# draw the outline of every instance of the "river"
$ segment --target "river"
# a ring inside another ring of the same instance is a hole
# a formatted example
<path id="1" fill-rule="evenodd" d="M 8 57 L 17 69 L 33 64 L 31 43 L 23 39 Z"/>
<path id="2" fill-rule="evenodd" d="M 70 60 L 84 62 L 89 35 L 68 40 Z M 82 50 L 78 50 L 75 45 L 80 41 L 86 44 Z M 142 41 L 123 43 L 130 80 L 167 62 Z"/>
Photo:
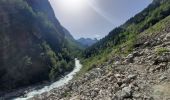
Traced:
<path id="1" fill-rule="evenodd" d="M 24 95 L 26 96 L 22 97 L 19 97 L 12 100 L 26 100 L 31 98 L 35 96 L 35 95 L 39 95 L 45 92 L 48 92 L 53 89 L 56 88 L 60 87 L 66 84 L 71 80 L 72 80 L 75 74 L 80 71 L 80 70 L 82 66 L 80 63 L 81 62 L 77 59 L 75 59 L 75 66 L 74 70 L 64 77 L 57 81 L 47 86 L 45 86 L 41 89 L 37 90 L 34 90 Z"/>

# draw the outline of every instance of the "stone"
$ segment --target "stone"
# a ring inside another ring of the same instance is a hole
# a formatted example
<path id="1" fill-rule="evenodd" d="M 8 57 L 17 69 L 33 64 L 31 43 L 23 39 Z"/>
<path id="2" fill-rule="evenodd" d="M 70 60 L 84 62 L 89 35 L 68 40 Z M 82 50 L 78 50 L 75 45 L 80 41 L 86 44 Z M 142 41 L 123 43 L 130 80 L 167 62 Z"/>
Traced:
<path id="1" fill-rule="evenodd" d="M 158 79 L 161 81 L 165 81 L 163 80 L 167 79 L 167 77 L 163 75 Z"/>
<path id="2" fill-rule="evenodd" d="M 149 41 L 146 41 L 144 44 L 144 46 L 148 46 L 150 44 Z"/>
<path id="3" fill-rule="evenodd" d="M 141 95 L 140 93 L 134 93 L 133 96 L 134 98 L 138 98 L 142 96 Z"/>
<path id="4" fill-rule="evenodd" d="M 133 63 L 134 55 L 133 54 L 129 54 L 126 58 L 125 62 L 128 63 Z"/>
<path id="5" fill-rule="evenodd" d="M 170 40 L 170 33 L 167 33 L 166 37 L 165 35 L 164 41 L 166 41 Z"/>
<path id="6" fill-rule="evenodd" d="M 141 56 L 143 53 L 139 53 L 138 51 L 134 51 L 133 53 L 133 57 Z"/>
<path id="7" fill-rule="evenodd" d="M 129 74 L 127 78 L 131 80 L 132 79 L 134 79 L 138 76 L 136 75 L 131 75 L 133 74 L 130 75 Z"/>
<path id="8" fill-rule="evenodd" d="M 117 78 L 121 78 L 122 76 L 119 74 L 118 74 L 113 75 Z"/>
<path id="9" fill-rule="evenodd" d="M 98 95 L 97 91 L 91 91 L 91 97 L 93 98 L 97 96 Z"/>
<path id="10" fill-rule="evenodd" d="M 132 95 L 132 89 L 129 87 L 124 87 L 121 92 L 121 97 L 126 98 L 133 96 Z"/>
<path id="11" fill-rule="evenodd" d="M 120 61 L 116 61 L 115 64 L 116 65 L 120 65 L 122 63 Z"/>

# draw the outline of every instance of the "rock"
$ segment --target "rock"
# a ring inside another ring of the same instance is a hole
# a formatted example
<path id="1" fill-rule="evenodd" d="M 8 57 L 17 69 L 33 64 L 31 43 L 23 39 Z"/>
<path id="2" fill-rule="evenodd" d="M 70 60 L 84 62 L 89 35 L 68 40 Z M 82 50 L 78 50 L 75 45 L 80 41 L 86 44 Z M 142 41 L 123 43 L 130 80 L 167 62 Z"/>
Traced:
<path id="1" fill-rule="evenodd" d="M 166 37 L 165 35 L 164 41 L 166 41 L 170 40 L 170 33 L 167 33 Z"/>
<path id="2" fill-rule="evenodd" d="M 167 77 L 163 75 L 158 79 L 161 81 L 165 81 L 163 80 L 167 79 Z"/>
<path id="3" fill-rule="evenodd" d="M 127 78 L 131 80 L 132 79 L 134 79 L 138 76 L 136 75 L 131 75 L 133 74 L 130 75 L 129 74 Z"/>
<path id="4" fill-rule="evenodd" d="M 91 91 L 91 98 L 93 98 L 97 96 L 98 94 L 98 92 L 96 91 Z"/>
<path id="5" fill-rule="evenodd" d="M 119 74 L 117 74 L 113 75 L 117 78 L 121 78 L 123 76 Z"/>
<path id="6" fill-rule="evenodd" d="M 155 39 L 146 40 L 146 45 L 149 47 L 139 46 L 136 48 L 134 48 L 133 52 L 126 57 L 124 58 L 119 55 L 107 61 L 107 62 L 100 65 L 90 70 L 78 80 L 73 81 L 71 85 L 66 85 L 70 88 L 69 89 L 65 88 L 61 89 L 56 89 L 55 95 L 49 95 L 53 98 L 54 97 L 60 98 L 62 100 L 70 100 L 70 96 L 71 97 L 75 98 L 72 100 L 125 100 L 153 100 L 152 97 L 152 90 L 154 85 L 156 84 L 165 83 L 170 80 L 169 76 L 170 70 L 167 70 L 170 65 L 170 52 L 164 52 L 160 55 L 156 54 L 155 49 L 156 48 L 160 48 L 164 44 L 165 48 L 170 49 L 169 41 L 164 42 L 165 34 L 163 34 L 162 37 L 157 36 Z M 62 97 L 65 92 L 71 94 L 67 97 Z M 170 89 L 165 88 L 168 92 L 169 90 Z M 50 98 L 50 100 L 56 100 L 51 98 Z M 169 36 L 165 37 L 168 38 L 169 40 Z M 113 61 L 115 61 L 114 63 L 113 65 Z M 157 100 L 161 100 L 163 99 L 159 99 Z M 48 96 L 47 93 L 46 96 Z M 76 97 L 78 96 L 79 98 Z M 46 97 L 41 97 L 44 98 Z M 58 100 L 60 99 L 55 99 Z"/>
<path id="7" fill-rule="evenodd" d="M 138 51 L 134 51 L 133 53 L 133 57 L 135 57 L 143 55 L 143 52 L 139 53 Z"/>
<path id="8" fill-rule="evenodd" d="M 121 87 L 122 88 L 126 87 L 127 85 L 126 84 L 122 84 Z"/>
<path id="9" fill-rule="evenodd" d="M 115 64 L 116 65 L 120 65 L 122 63 L 120 61 L 116 61 Z"/>
<path id="10" fill-rule="evenodd" d="M 120 87 L 123 83 L 123 82 L 119 80 L 118 82 L 117 80 L 117 85 Z"/>
<path id="11" fill-rule="evenodd" d="M 134 54 L 129 54 L 126 58 L 125 63 L 133 63 L 134 56 L 132 55 Z"/>
<path id="12" fill-rule="evenodd" d="M 164 56 L 159 56 L 158 59 L 159 62 L 168 62 L 170 58 L 170 56 L 168 55 L 162 55 Z"/>
<path id="13" fill-rule="evenodd" d="M 132 95 L 132 89 L 129 87 L 124 87 L 121 92 L 121 97 L 126 98 L 133 96 Z"/>
<path id="14" fill-rule="evenodd" d="M 143 55 L 143 52 L 139 53 L 138 51 L 134 51 L 133 53 L 128 55 L 126 58 L 125 63 L 133 63 L 134 62 L 134 58 L 139 56 Z"/>
<path id="15" fill-rule="evenodd" d="M 142 96 L 141 95 L 140 93 L 134 93 L 133 96 L 134 98 L 138 98 Z"/>
<path id="16" fill-rule="evenodd" d="M 135 56 L 133 54 L 129 54 L 126 58 L 133 58 Z"/>
<path id="17" fill-rule="evenodd" d="M 144 46 L 148 46 L 150 44 L 149 41 L 146 41 L 144 44 Z"/>
<path id="18" fill-rule="evenodd" d="M 167 63 L 162 63 L 160 64 L 150 71 L 154 72 L 157 71 L 161 71 L 162 70 L 163 71 L 167 69 Z"/>
<path id="19" fill-rule="evenodd" d="M 111 59 L 108 61 L 108 64 L 112 64 L 114 61 L 115 60 Z"/>
<path id="20" fill-rule="evenodd" d="M 162 54 L 164 55 L 158 56 L 155 60 L 154 58 L 154 63 L 152 64 L 157 65 L 160 63 L 166 62 L 170 62 L 170 53 L 168 52 L 166 53 Z"/>
<path id="21" fill-rule="evenodd" d="M 166 67 L 167 65 L 167 63 L 160 63 L 159 66 L 162 67 Z"/>

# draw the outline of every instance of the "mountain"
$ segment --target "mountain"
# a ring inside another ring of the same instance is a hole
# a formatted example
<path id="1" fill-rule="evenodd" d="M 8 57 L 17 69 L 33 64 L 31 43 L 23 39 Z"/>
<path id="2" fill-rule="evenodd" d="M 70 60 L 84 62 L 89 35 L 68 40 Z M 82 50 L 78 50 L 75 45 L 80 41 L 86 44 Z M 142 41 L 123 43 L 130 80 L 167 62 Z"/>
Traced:
<path id="1" fill-rule="evenodd" d="M 65 73 L 72 70 L 74 66 L 74 55 L 71 54 L 72 51 L 69 48 L 65 43 L 68 39 L 64 37 L 73 37 L 69 33 L 65 32 L 63 27 L 56 18 L 54 14 L 53 10 L 48 0 L 0 0 L 0 94 L 5 92 L 6 90 L 10 90 L 25 86 L 31 85 L 37 83 L 44 81 L 52 80 L 56 79 Z M 73 38 L 71 41 L 75 41 Z M 76 45 L 73 46 L 76 47 Z"/>
<path id="2" fill-rule="evenodd" d="M 81 38 L 77 40 L 79 43 L 85 47 L 89 47 L 96 43 L 97 42 L 99 41 L 95 38 L 96 39 L 86 38 Z"/>
<path id="3" fill-rule="evenodd" d="M 141 12 L 127 21 L 126 23 L 112 30 L 108 36 L 101 40 L 91 47 L 87 48 L 84 52 L 83 58 L 81 60 L 83 67 L 74 80 L 63 86 L 52 90 L 52 91 L 36 96 L 32 99 L 40 100 L 38 99 L 52 99 L 61 100 L 59 99 L 68 100 L 165 100 L 170 98 L 170 60 L 170 0 L 154 0 L 151 4 Z"/>
<path id="4" fill-rule="evenodd" d="M 65 41 L 66 39 L 65 43 L 70 50 L 72 51 L 73 55 L 76 55 L 80 53 L 81 50 L 82 52 L 85 48 L 85 47 L 74 39 L 74 38 L 67 29 L 63 28 L 63 30 L 65 34 Z M 74 52 L 73 53 L 73 51 L 74 51 Z"/>
<path id="5" fill-rule="evenodd" d="M 154 0 L 149 6 L 139 13 L 137 14 L 122 25 L 112 30 L 109 34 L 109 35 L 102 39 L 98 42 L 85 50 L 83 55 L 84 61 L 84 70 L 89 70 L 99 64 L 101 64 L 109 59 L 114 55 L 127 55 L 136 47 L 140 46 L 142 44 L 136 44 L 138 39 L 136 38 L 140 35 L 139 34 L 150 28 L 154 25 L 168 16 L 169 16 L 170 12 L 170 1 L 168 0 Z M 163 26 L 158 27 L 159 28 Z"/>

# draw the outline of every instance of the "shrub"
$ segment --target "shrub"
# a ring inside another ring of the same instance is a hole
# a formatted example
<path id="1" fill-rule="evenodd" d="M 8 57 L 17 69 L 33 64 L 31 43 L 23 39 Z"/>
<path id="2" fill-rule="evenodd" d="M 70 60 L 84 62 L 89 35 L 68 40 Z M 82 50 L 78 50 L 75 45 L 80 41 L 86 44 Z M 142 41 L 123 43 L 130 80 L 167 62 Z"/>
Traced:
<path id="1" fill-rule="evenodd" d="M 160 55 L 161 55 L 166 52 L 168 52 L 170 51 L 166 48 L 157 48 L 156 51 L 157 54 Z"/>

